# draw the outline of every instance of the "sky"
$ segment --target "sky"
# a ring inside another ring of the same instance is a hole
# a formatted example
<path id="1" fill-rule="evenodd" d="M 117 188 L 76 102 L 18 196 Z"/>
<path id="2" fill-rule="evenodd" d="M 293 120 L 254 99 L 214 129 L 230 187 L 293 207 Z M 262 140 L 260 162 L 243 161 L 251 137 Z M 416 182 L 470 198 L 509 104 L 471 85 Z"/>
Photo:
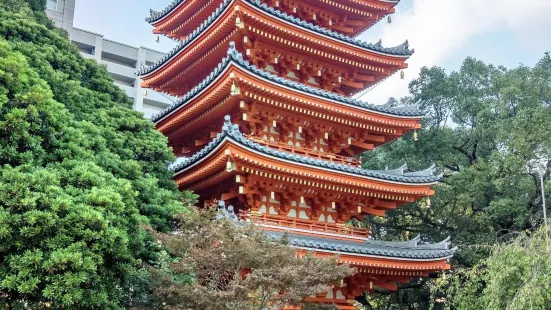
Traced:
<path id="1" fill-rule="evenodd" d="M 396 8 L 396 13 L 392 15 L 392 23 L 388 23 L 385 19 L 358 37 L 359 40 L 374 43 L 380 39 L 387 48 L 398 45 L 408 39 L 411 48 L 415 49 L 414 55 L 408 60 L 409 68 L 405 70 L 405 79 L 396 74 L 378 85 L 364 95 L 361 99 L 376 104 L 385 103 L 389 97 L 402 97 L 408 95 L 408 83 L 417 77 L 420 69 L 425 66 L 439 66 L 450 72 L 459 69 L 465 57 L 473 57 L 482 61 L 512 68 L 521 65 L 534 66 L 546 51 L 551 51 L 551 0 L 402 0 Z M 171 49 L 176 43 L 163 37 L 159 43 L 155 42 L 156 36 L 151 33 L 152 27 L 143 19 L 149 15 L 149 8 L 160 11 L 173 0 L 77 0 L 74 23 L 75 27 L 102 34 L 109 39 L 135 46 L 143 46 L 165 52 Z"/>

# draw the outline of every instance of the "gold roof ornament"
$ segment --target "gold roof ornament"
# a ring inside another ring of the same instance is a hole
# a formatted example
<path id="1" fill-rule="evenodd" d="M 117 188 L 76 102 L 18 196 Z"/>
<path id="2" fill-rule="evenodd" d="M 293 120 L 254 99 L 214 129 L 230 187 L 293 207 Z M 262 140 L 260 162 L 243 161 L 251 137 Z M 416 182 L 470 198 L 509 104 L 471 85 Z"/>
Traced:
<path id="1" fill-rule="evenodd" d="M 418 141 L 419 140 L 417 130 L 415 130 L 413 134 L 413 139 L 414 141 Z"/>
<path id="2" fill-rule="evenodd" d="M 235 95 L 239 95 L 241 93 L 240 90 L 239 86 L 237 86 L 235 82 L 236 81 L 232 82 L 232 84 L 231 88 L 230 93 L 232 96 Z"/>
<path id="3" fill-rule="evenodd" d="M 388 14 L 387 21 L 389 24 L 392 23 L 392 17 L 393 16 L 389 15 Z"/>
<path id="4" fill-rule="evenodd" d="M 227 172 L 231 172 L 235 170 L 236 168 L 236 167 L 235 163 L 232 162 L 230 157 L 229 156 L 226 164 L 226 170 Z"/>
<path id="5" fill-rule="evenodd" d="M 403 79 L 405 78 L 405 72 L 402 70 L 400 73 L 400 78 Z"/>
<path id="6" fill-rule="evenodd" d="M 236 17 L 235 24 L 237 28 L 241 28 L 241 29 L 245 27 L 244 22 L 239 15 Z"/>

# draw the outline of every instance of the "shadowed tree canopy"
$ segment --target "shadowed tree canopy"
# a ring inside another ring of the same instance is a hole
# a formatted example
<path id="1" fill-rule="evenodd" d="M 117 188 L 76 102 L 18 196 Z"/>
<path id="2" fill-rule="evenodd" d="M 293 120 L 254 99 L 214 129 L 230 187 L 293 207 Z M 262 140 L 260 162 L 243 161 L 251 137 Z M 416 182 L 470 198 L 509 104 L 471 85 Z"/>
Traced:
<path id="1" fill-rule="evenodd" d="M 440 240 L 444 237 L 451 236 L 454 243 L 462 249 L 454 256 L 453 266 L 458 267 L 471 267 L 491 253 L 494 245 L 509 238 L 509 233 L 533 228 L 542 223 L 541 195 L 538 173 L 533 169 L 538 163 L 543 167 L 544 181 L 548 181 L 551 158 L 551 136 L 548 131 L 551 120 L 551 56 L 547 54 L 532 68 L 523 66 L 513 69 L 493 66 L 471 58 L 465 60 L 459 71 L 448 74 L 442 68 L 422 68 L 419 78 L 410 83 L 411 96 L 401 100 L 402 105 L 420 101 L 428 113 L 423 122 L 423 129 L 418 132 L 419 140 L 415 141 L 410 135 L 365 154 L 363 163 L 371 168 L 393 167 L 407 162 L 413 170 L 435 163 L 444 175 L 443 182 L 435 187 L 436 195 L 430 199 L 430 205 L 426 199 L 386 214 L 384 218 L 369 217 L 368 223 L 379 238 L 408 238 L 419 233 L 430 241 Z M 426 281 L 413 282 L 400 292 L 383 296 L 382 309 L 394 305 L 399 309 L 427 309 L 430 296 Z M 370 297 L 372 304 L 380 303 L 381 298 Z M 546 196 L 550 189 L 546 186 Z"/>
<path id="2" fill-rule="evenodd" d="M 54 28 L 43 12 L 45 1 L 0 0 L 0 303 L 10 308 L 38 309 L 48 307 L 56 309 L 118 309 L 131 299 L 131 292 L 136 290 L 132 281 L 143 276 L 142 259 L 149 259 L 148 236 L 140 227 L 140 223 L 146 223 L 161 231 L 169 231 L 172 227 L 172 214 L 183 209 L 179 193 L 166 166 L 174 158 L 165 140 L 141 114 L 132 110 L 129 98 L 114 85 L 106 70 L 95 62 L 81 57 L 77 48 L 70 43 L 65 32 Z"/>

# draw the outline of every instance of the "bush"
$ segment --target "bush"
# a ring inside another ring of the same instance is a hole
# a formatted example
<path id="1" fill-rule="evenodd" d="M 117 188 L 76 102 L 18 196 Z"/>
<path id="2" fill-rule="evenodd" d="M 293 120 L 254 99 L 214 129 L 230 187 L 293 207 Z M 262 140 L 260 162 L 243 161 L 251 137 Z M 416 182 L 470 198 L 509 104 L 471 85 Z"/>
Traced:
<path id="1" fill-rule="evenodd" d="M 117 309 L 132 301 L 141 283 L 135 283 L 136 279 L 143 279 L 142 261 L 155 258 L 148 245 L 151 237 L 139 227 L 143 222 L 163 232 L 172 229 L 173 214 L 183 210 L 180 195 L 165 166 L 174 159 L 165 139 L 141 114 L 132 110 L 129 98 L 113 84 L 106 70 L 93 61 L 84 59 L 62 31 L 54 28 L 43 12 L 44 1 L 23 1 L 2 0 L 0 6 L 0 298 L 8 307 L 86 309 Z"/>

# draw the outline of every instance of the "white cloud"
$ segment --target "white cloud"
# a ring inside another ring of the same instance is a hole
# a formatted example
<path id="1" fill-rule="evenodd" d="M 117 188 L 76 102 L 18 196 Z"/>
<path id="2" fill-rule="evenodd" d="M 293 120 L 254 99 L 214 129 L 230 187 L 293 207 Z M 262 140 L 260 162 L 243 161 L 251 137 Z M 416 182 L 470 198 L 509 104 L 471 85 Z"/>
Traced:
<path id="1" fill-rule="evenodd" d="M 551 0 L 411 0 L 411 6 L 406 7 L 402 3 L 397 8 L 397 13 L 393 15 L 393 22 L 384 26 L 382 33 L 365 33 L 361 38 L 373 42 L 380 39 L 373 36 L 380 36 L 384 46 L 396 46 L 408 38 L 411 48 L 415 48 L 415 53 L 408 62 L 409 67 L 405 72 L 407 77 L 403 80 L 396 74 L 380 84 L 361 98 L 374 103 L 384 103 L 390 97 L 400 97 L 408 94 L 407 85 L 412 79 L 416 78 L 421 67 L 439 65 L 448 58 L 453 56 L 467 42 L 474 37 L 498 31 L 506 31 L 511 33 L 511 39 L 517 40 L 519 44 L 535 44 L 539 40 L 550 41 L 549 29 L 551 29 Z"/>

